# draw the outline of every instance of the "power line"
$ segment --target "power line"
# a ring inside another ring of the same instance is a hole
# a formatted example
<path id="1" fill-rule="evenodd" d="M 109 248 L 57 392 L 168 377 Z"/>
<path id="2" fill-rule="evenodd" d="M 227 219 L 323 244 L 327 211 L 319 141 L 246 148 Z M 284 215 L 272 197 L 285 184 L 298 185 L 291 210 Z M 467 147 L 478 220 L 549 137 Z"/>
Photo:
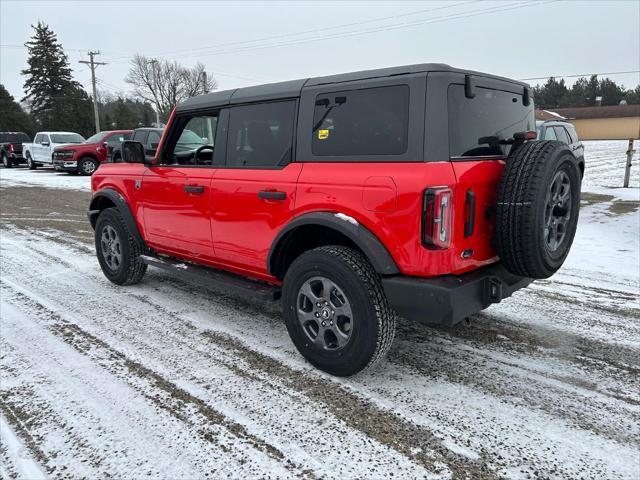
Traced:
<path id="1" fill-rule="evenodd" d="M 522 81 L 541 80 L 552 78 L 569 78 L 586 77 L 596 75 L 620 75 L 625 74 L 640 73 L 640 70 L 634 70 L 630 71 L 606 72 L 586 73 L 582 74 L 560 75 L 553 75 L 542 77 L 524 78 L 518 80 Z"/>
<path id="2" fill-rule="evenodd" d="M 302 39 L 275 43 L 236 48 L 232 49 L 215 51 L 189 55 L 183 55 L 179 58 L 186 58 L 196 56 L 201 57 L 243 52 L 268 48 L 298 45 L 323 40 L 321 41 L 363 35 L 412 27 L 420 25 L 439 23 L 464 18 L 468 18 L 495 13 L 541 5 L 555 2 L 560 0 L 546 0 L 548 1 L 512 4 L 506 7 L 502 6 L 498 6 L 485 9 L 475 10 L 409 22 L 388 25 L 367 29 L 348 32 L 344 32 L 331 35 L 311 37 Z"/>
<path id="3" fill-rule="evenodd" d="M 477 3 L 476 0 L 468 0 L 453 4 L 427 9 L 423 9 L 395 15 L 382 17 L 366 20 L 342 24 L 302 31 L 275 35 L 242 41 L 217 44 L 191 49 L 155 53 L 149 56 L 163 56 L 207 50 L 222 47 L 237 45 L 254 43 L 269 40 L 294 36 L 306 35 L 319 32 L 344 28 L 359 25 L 415 15 L 423 13 L 447 9 L 471 3 Z M 116 60 L 123 57 L 117 57 Z"/>

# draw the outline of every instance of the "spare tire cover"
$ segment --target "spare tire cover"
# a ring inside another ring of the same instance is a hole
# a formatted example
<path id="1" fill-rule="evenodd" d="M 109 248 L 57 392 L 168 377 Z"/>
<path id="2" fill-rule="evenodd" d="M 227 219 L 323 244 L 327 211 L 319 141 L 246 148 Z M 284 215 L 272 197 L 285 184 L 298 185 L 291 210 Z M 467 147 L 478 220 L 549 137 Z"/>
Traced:
<path id="1" fill-rule="evenodd" d="M 496 249 L 505 267 L 513 274 L 536 279 L 548 278 L 560 268 L 568 254 L 575 235 L 580 205 L 580 194 L 581 176 L 577 160 L 567 145 L 557 141 L 532 141 L 524 144 L 508 157 L 500 181 L 496 209 Z"/>

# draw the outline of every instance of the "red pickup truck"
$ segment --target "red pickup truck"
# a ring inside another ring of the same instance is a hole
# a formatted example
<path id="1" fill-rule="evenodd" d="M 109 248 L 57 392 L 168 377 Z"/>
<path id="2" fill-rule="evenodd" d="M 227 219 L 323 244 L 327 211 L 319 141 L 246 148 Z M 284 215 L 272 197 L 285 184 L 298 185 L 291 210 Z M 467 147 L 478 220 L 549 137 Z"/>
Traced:
<path id="1" fill-rule="evenodd" d="M 53 165 L 56 171 L 66 171 L 70 173 L 79 173 L 82 175 L 92 175 L 102 163 L 107 162 L 109 151 L 118 146 L 125 140 L 130 140 L 133 130 L 115 130 L 113 131 L 104 131 L 97 133 L 80 144 L 70 145 L 55 148 L 53 154 Z"/>
<path id="2" fill-rule="evenodd" d="M 95 236 L 97 258 L 106 277 L 120 286 L 140 282 L 149 264 L 188 276 L 203 284 L 223 285 L 233 292 L 281 302 L 286 325 L 294 345 L 311 364 L 334 375 L 348 376 L 376 363 L 387 352 L 393 340 L 397 315 L 426 323 L 452 325 L 505 298 L 537 278 L 548 278 L 562 265 L 572 243 L 578 217 L 583 160 L 575 157 L 565 143 L 535 140 L 534 106 L 528 84 L 439 64 L 422 64 L 292 81 L 212 93 L 187 100 L 173 111 L 154 157 L 145 156 L 145 145 L 131 141 L 122 142 L 123 163 L 105 164 L 92 178 L 93 196 L 88 214 Z"/>

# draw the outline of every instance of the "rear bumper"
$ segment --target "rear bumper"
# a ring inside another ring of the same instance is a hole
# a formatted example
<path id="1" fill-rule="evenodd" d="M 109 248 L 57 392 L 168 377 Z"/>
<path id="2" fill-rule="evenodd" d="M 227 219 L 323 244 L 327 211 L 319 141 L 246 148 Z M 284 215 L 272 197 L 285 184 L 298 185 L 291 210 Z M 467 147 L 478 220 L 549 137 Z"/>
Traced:
<path id="1" fill-rule="evenodd" d="M 23 157 L 22 153 L 8 153 L 8 158 L 11 159 L 12 163 L 26 163 L 26 158 Z"/>
<path id="2" fill-rule="evenodd" d="M 501 264 L 497 263 L 459 276 L 449 275 L 429 279 L 401 276 L 383 278 L 382 282 L 385 293 L 391 305 L 400 316 L 428 324 L 451 326 L 503 299 L 510 296 L 513 292 L 530 284 L 533 279 L 511 275 Z"/>

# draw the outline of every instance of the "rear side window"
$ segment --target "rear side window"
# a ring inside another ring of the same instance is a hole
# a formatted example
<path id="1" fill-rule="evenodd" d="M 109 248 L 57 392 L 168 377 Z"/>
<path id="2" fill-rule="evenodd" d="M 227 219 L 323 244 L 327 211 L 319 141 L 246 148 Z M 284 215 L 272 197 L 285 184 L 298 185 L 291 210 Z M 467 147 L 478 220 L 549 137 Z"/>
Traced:
<path id="1" fill-rule="evenodd" d="M 150 131 L 147 140 L 146 145 L 151 146 L 151 148 L 157 148 L 160 142 L 161 136 L 160 138 L 160 134 L 156 131 Z"/>
<path id="2" fill-rule="evenodd" d="M 316 96 L 312 136 L 312 153 L 317 156 L 397 155 L 407 152 L 409 114 L 409 87 L 404 85 L 335 92 Z"/>
<path id="3" fill-rule="evenodd" d="M 289 163 L 292 157 L 293 129 L 296 105 L 295 101 L 283 101 L 234 107 L 230 109 L 230 114 L 227 141 L 227 167 L 272 167 L 283 166 Z"/>
<path id="4" fill-rule="evenodd" d="M 509 141 L 515 133 L 535 130 L 535 122 L 532 101 L 528 107 L 524 105 L 522 95 L 504 91 L 479 87 L 475 89 L 475 98 L 466 98 L 464 85 L 450 85 L 448 93 L 449 127 L 449 137 L 450 155 L 453 159 L 457 157 L 490 156 L 506 156 L 510 148 Z"/>
<path id="5" fill-rule="evenodd" d="M 562 142 L 569 144 L 571 142 L 567 133 L 565 129 L 561 126 L 553 127 L 556 131 L 557 138 Z"/>
<path id="6" fill-rule="evenodd" d="M 566 129 L 569 135 L 571 142 L 571 143 L 575 143 L 579 141 L 579 139 L 576 131 L 574 126 L 572 125 L 567 125 Z"/>
<path id="7" fill-rule="evenodd" d="M 557 137 L 555 131 L 553 127 L 548 127 L 545 129 L 544 136 L 543 140 L 557 140 Z"/>

